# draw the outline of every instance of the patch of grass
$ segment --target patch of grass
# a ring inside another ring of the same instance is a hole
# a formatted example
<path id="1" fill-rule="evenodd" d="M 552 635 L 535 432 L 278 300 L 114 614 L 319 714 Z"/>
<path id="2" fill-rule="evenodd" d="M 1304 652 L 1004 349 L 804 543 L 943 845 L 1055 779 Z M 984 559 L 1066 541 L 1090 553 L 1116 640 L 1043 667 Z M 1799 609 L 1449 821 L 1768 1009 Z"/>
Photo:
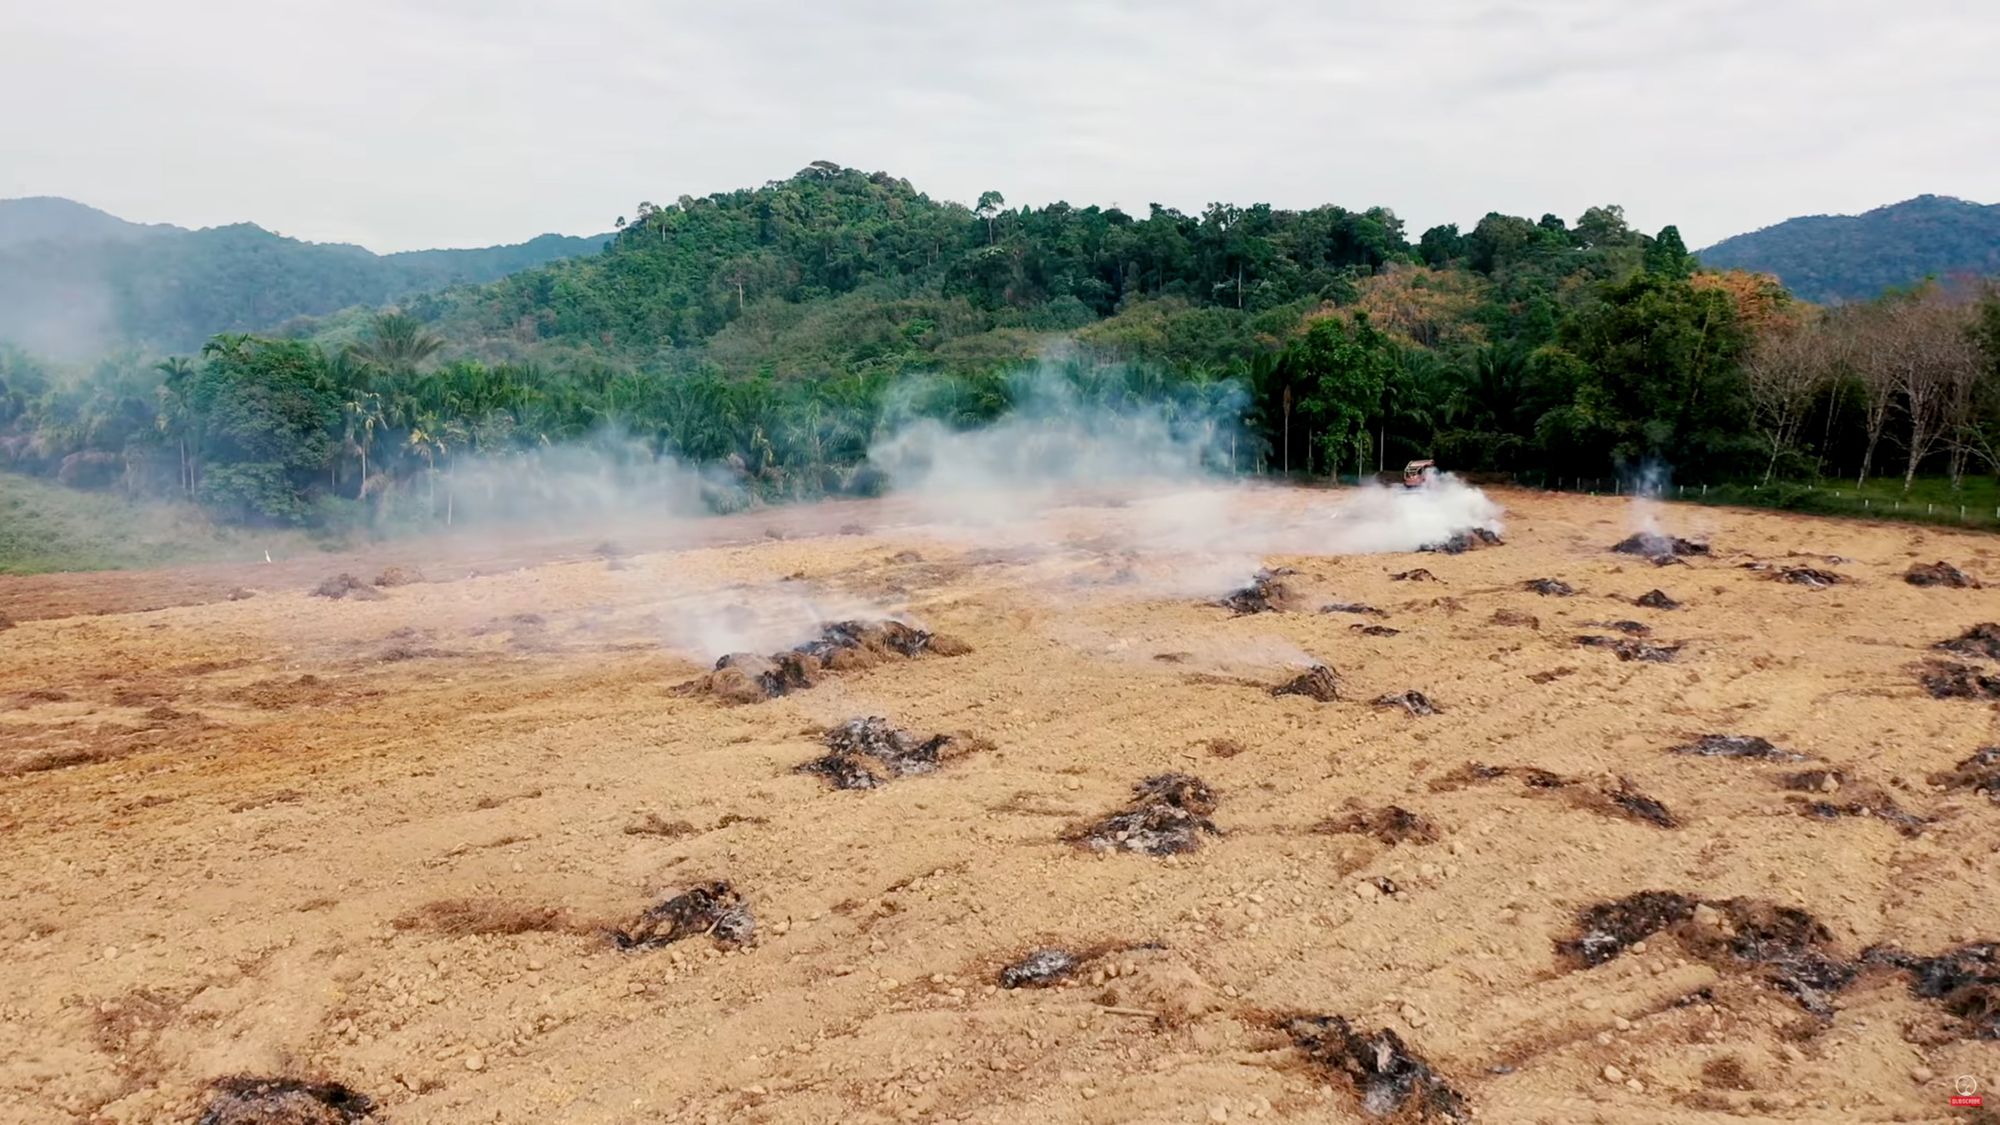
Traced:
<path id="1" fill-rule="evenodd" d="M 1858 490 L 1851 481 L 1789 482 L 1775 481 L 1768 485 L 1736 484 L 1698 488 L 1676 489 L 1675 499 L 1707 503 L 1774 508 L 1822 515 L 1903 521 L 1982 530 L 2000 530 L 2000 483 L 1989 477 L 1967 477 L 1956 490 L 1948 477 L 1917 478 L 1906 493 L 1900 478 L 1872 480 Z"/>
<path id="2" fill-rule="evenodd" d="M 216 524 L 197 506 L 183 502 L 130 500 L 117 493 L 79 490 L 17 474 L 0 472 L 0 575 L 79 570 L 100 570 L 225 561 L 262 561 L 265 550 L 290 555 L 321 549 L 304 534 L 293 530 L 227 528 Z"/>

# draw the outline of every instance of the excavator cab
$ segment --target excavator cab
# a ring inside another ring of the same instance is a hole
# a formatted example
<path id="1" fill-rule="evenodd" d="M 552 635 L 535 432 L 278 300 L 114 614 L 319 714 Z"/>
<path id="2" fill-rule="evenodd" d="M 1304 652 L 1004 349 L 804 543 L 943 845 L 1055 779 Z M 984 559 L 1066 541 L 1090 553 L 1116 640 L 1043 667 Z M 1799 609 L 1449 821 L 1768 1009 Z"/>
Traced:
<path id="1" fill-rule="evenodd" d="M 1432 459 L 1410 461 L 1404 469 L 1403 484 L 1406 489 L 1418 489 L 1423 488 L 1435 481 L 1439 472 Z"/>

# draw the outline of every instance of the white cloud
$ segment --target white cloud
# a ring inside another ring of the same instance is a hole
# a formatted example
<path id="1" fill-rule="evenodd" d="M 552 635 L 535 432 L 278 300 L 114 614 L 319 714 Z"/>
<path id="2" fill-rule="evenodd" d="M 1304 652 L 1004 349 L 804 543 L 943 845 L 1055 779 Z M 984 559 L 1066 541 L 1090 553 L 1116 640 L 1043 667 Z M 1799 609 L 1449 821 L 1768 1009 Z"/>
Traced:
<path id="1" fill-rule="evenodd" d="M 996 187 L 1012 202 L 1163 203 L 1194 211 L 1209 201 L 1392 206 L 1415 232 L 1437 221 L 1473 222 L 1487 210 L 1574 216 L 1593 203 L 1620 202 L 1644 228 L 1676 221 L 1693 246 L 1802 212 L 1859 210 L 1929 190 L 1989 200 L 1999 179 L 2000 9 L 1983 0 L 1885 6 L 1872 0 L 1721 0 L 1226 4 L 1037 0 L 1001 5 L 915 0 L 691 5 L 602 0 L 556 5 L 448 0 L 214 0 L 172 5 L 123 0 L 0 0 L 0 195 L 67 194 L 134 219 L 200 225 L 248 219 L 302 238 L 357 241 L 380 250 L 517 240 L 545 230 L 599 232 L 634 203 L 758 184 L 821 158 L 904 176 L 931 195 L 964 200 Z"/>

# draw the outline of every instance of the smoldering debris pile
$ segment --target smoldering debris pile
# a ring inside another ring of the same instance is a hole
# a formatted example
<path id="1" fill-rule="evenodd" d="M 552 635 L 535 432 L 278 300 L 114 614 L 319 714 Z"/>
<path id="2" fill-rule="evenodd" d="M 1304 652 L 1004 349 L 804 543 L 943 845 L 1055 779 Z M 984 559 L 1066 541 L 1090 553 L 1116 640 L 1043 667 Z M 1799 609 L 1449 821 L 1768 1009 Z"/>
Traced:
<path id="1" fill-rule="evenodd" d="M 1930 825 L 1931 819 L 1905 811 L 1881 786 L 1852 779 L 1840 771 L 1831 769 L 1809 769 L 1788 774 L 1778 779 L 1781 788 L 1809 795 L 1792 799 L 1801 814 L 1819 819 L 1858 817 L 1880 819 L 1905 836 L 1917 836 Z"/>
<path id="2" fill-rule="evenodd" d="M 375 1106 L 370 1098 L 339 1083 L 309 1082 L 286 1078 L 235 1076 L 218 1080 L 210 1087 L 210 1097 L 195 1125 L 354 1125 L 374 1121 Z"/>
<path id="3" fill-rule="evenodd" d="M 1412 716 L 1427 716 L 1440 713 L 1443 709 L 1436 705 L 1423 693 L 1414 689 L 1410 689 L 1399 693 L 1389 693 L 1376 698 L 1372 705 L 1379 708 L 1402 709 Z"/>
<path id="4" fill-rule="evenodd" d="M 1296 1048 L 1321 1067 L 1345 1078 L 1359 1098 L 1364 1114 L 1372 1118 L 1459 1123 L 1472 1119 L 1467 1099 L 1435 1072 L 1428 1062 L 1410 1051 L 1394 1030 L 1385 1028 L 1363 1035 L 1344 1018 L 1337 1016 L 1296 1016 L 1285 1019 L 1281 1026 Z"/>
<path id="5" fill-rule="evenodd" d="M 1297 597 L 1292 589 L 1283 579 L 1296 573 L 1290 569 L 1279 568 L 1275 570 L 1260 570 L 1249 584 L 1220 599 L 1217 604 L 1230 610 L 1237 616 L 1270 612 L 1287 612 L 1296 607 Z"/>
<path id="6" fill-rule="evenodd" d="M 1683 646 L 1679 643 L 1667 644 L 1656 644 L 1629 637 L 1614 637 L 1598 635 L 1578 635 L 1573 642 L 1580 647 L 1606 648 L 1616 654 L 1621 661 L 1671 662 Z"/>
<path id="7" fill-rule="evenodd" d="M 1384 618 L 1388 616 L 1387 612 L 1376 607 L 1362 603 L 1336 603 L 1325 604 L 1318 611 L 1323 614 L 1343 613 Z"/>
<path id="8" fill-rule="evenodd" d="M 1364 636 L 1379 637 L 1391 637 L 1400 635 L 1402 631 L 1390 626 L 1375 624 L 1355 624 L 1350 626 L 1350 630 Z"/>
<path id="9" fill-rule="evenodd" d="M 1377 809 L 1356 811 L 1342 817 L 1328 818 L 1314 827 L 1315 833 L 1337 835 L 1368 835 L 1390 845 L 1406 843 L 1434 843 L 1439 837 L 1434 824 L 1427 818 L 1399 806 L 1389 805 Z"/>
<path id="10" fill-rule="evenodd" d="M 1827 951 L 1832 934 L 1807 911 L 1743 897 L 1711 902 L 1675 892 L 1641 891 L 1623 898 L 1586 907 L 1578 913 L 1575 936 L 1556 942 L 1558 955 L 1575 966 L 1590 967 L 1608 962 L 1632 945 L 1662 932 L 1678 939 L 1691 955 L 1724 970 L 1757 972 L 1817 1016 L 1832 1016 L 1831 997 L 1854 980 L 1857 970 Z"/>
<path id="11" fill-rule="evenodd" d="M 1660 589 L 1654 589 L 1634 599 L 1634 604 L 1646 608 L 1665 610 L 1673 610 L 1681 608 L 1682 604 Z"/>
<path id="12" fill-rule="evenodd" d="M 1442 540 L 1420 545 L 1418 551 L 1423 552 L 1455 555 L 1479 548 L 1504 545 L 1504 541 L 1499 534 L 1486 527 L 1473 527 L 1456 531 Z"/>
<path id="13" fill-rule="evenodd" d="M 708 694 L 734 703 L 747 703 L 780 697 L 815 685 L 824 673 L 862 669 L 892 658 L 910 659 L 925 655 L 956 656 L 971 651 L 967 644 L 945 635 L 935 634 L 892 619 L 876 622 L 844 621 L 825 626 L 818 637 L 792 649 L 765 656 L 749 653 L 733 653 L 720 658 L 711 672 L 676 689 L 683 694 Z"/>
<path id="14" fill-rule="evenodd" d="M 1282 684 L 1271 689 L 1272 696 L 1300 695 L 1322 703 L 1334 702 L 1338 699 L 1339 679 L 1337 674 L 1324 664 L 1313 664 L 1308 669 Z"/>
<path id="15" fill-rule="evenodd" d="M 1865 950 L 1861 959 L 1866 964 L 1889 966 L 1910 974 L 1909 989 L 1915 998 L 1932 1001 L 1958 1021 L 1957 1032 L 1965 1037 L 1987 1040 L 2000 1039 L 2000 943 L 1980 942 L 1958 947 L 1932 957 L 1914 955 L 1886 945 Z"/>
<path id="16" fill-rule="evenodd" d="M 1615 553 L 1643 557 L 1660 566 L 1676 562 L 1687 556 L 1707 556 L 1711 554 L 1710 545 L 1652 531 L 1643 531 L 1634 534 L 1614 545 L 1610 550 Z"/>
<path id="17" fill-rule="evenodd" d="M 350 574 L 344 572 L 325 579 L 311 591 L 312 595 L 336 600 L 349 597 L 359 601 L 379 600 L 385 597 L 379 591 Z"/>
<path id="18" fill-rule="evenodd" d="M 873 789 L 895 778 L 935 771 L 942 762 L 969 748 L 966 740 L 942 733 L 924 738 L 893 727 L 884 717 L 854 718 L 826 732 L 824 740 L 830 752 L 796 767 L 797 772 L 819 775 L 838 789 Z"/>
<path id="19" fill-rule="evenodd" d="M 611 933 L 614 943 L 621 949 L 657 948 L 699 935 L 709 935 L 719 946 L 738 946 L 746 944 L 755 937 L 755 919 L 748 905 L 728 881 L 716 881 L 692 887 L 648 909 L 629 928 Z"/>
<path id="20" fill-rule="evenodd" d="M 1977 750 L 1950 771 L 1932 774 L 1928 779 L 1930 783 L 1948 790 L 1968 790 L 1983 794 L 1995 801 L 2000 801 L 2000 746 L 1987 746 Z"/>
<path id="21" fill-rule="evenodd" d="M 1221 834 L 1209 817 L 1218 805 L 1216 794 L 1200 779 L 1179 772 L 1148 777 L 1134 787 L 1134 796 L 1125 808 L 1065 834 L 1069 841 L 1096 851 L 1123 851 L 1162 856 L 1192 852 L 1200 847 L 1202 836 Z"/>
<path id="22" fill-rule="evenodd" d="M 1530 580 L 1523 583 L 1523 589 L 1544 596 L 1570 597 L 1576 593 L 1575 589 L 1561 580 L 1543 577 Z"/>
<path id="23" fill-rule="evenodd" d="M 1082 959 L 1067 950 L 1055 948 L 1036 949 L 1003 968 L 998 975 L 999 986 L 1006 989 L 1049 987 L 1070 978 L 1082 964 Z"/>
<path id="24" fill-rule="evenodd" d="M 1929 564 L 1913 563 L 1903 576 L 1909 585 L 1921 587 L 1978 588 L 1982 585 L 1976 578 L 1944 561 Z"/>
<path id="25" fill-rule="evenodd" d="M 1703 734 L 1692 741 L 1671 748 L 1673 753 L 1695 756 L 1780 761 L 1805 761 L 1807 756 L 1780 749 L 1767 739 L 1757 736 L 1714 734 Z"/>
<path id="26" fill-rule="evenodd" d="M 1678 828 L 1679 821 L 1662 802 L 1640 791 L 1626 778 L 1618 777 L 1615 782 L 1599 789 L 1599 796 L 1611 806 L 1627 817 L 1647 822 L 1663 828 Z"/>

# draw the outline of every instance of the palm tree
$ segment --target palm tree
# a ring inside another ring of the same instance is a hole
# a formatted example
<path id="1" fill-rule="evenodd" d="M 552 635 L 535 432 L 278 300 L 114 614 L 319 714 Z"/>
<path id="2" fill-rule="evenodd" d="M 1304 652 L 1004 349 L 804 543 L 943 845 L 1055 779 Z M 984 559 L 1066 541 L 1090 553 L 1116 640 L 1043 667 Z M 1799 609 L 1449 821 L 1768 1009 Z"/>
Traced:
<path id="1" fill-rule="evenodd" d="M 426 331 L 417 319 L 399 310 L 375 314 L 371 322 L 369 336 L 351 346 L 350 351 L 363 361 L 392 374 L 410 374 L 444 345 L 441 338 Z"/>
<path id="2" fill-rule="evenodd" d="M 173 434 L 178 450 L 178 485 L 186 497 L 192 498 L 195 485 L 195 474 L 189 450 L 189 433 L 193 426 L 195 416 L 190 404 L 190 394 L 194 371 L 192 363 L 184 357 L 171 357 L 157 363 L 154 368 L 163 375 L 163 383 L 159 390 L 160 408 L 155 424 L 161 432 Z"/>

